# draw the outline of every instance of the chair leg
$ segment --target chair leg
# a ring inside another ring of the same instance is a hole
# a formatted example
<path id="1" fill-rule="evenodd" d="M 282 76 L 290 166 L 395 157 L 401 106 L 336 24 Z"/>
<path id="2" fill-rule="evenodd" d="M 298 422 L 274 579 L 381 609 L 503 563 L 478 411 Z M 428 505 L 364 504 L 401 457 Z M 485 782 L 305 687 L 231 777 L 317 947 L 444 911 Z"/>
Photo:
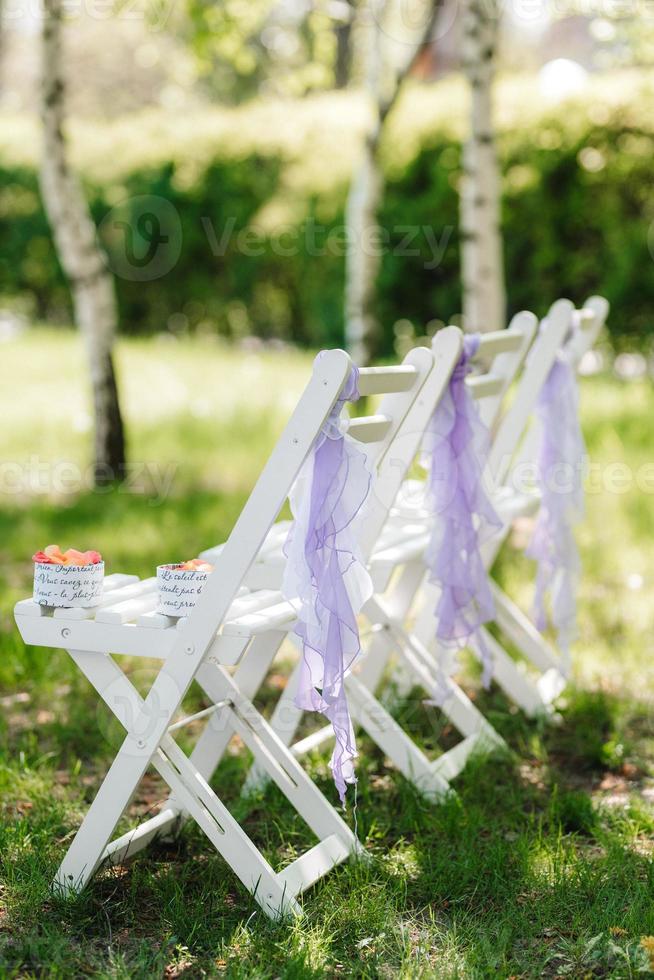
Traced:
<path id="1" fill-rule="evenodd" d="M 493 678 L 506 695 L 530 717 L 549 712 L 551 708 L 550 704 L 545 703 L 537 682 L 533 682 L 527 675 L 523 665 L 516 663 L 499 643 L 486 629 L 482 629 L 481 634 L 493 661 Z M 471 648 L 477 657 L 481 660 L 481 652 L 477 644 L 473 642 Z"/>
<path id="2" fill-rule="evenodd" d="M 54 889 L 63 894 L 79 892 L 88 882 L 102 861 L 109 841 L 130 800 L 150 763 L 150 754 L 139 743 L 138 736 L 127 734 L 119 751 L 95 797 L 56 875 Z M 69 650 L 70 655 L 114 713 L 125 725 L 124 710 L 130 713 L 127 717 L 136 718 L 144 703 L 127 678 L 109 655 Z"/>
<path id="3" fill-rule="evenodd" d="M 524 669 L 511 658 L 504 648 L 486 629 L 482 629 L 482 635 L 488 649 L 492 655 L 492 678 L 509 698 L 531 717 L 550 710 L 551 696 L 548 700 L 544 695 L 554 689 L 558 695 L 562 689 L 549 681 L 541 685 L 538 678 L 531 679 Z M 432 648 L 434 644 L 433 638 L 432 621 L 428 611 L 435 605 L 436 595 L 432 586 L 426 585 L 424 592 L 424 602 L 417 617 L 414 633 L 424 647 Z M 540 669 L 549 672 L 552 668 L 552 654 L 548 653 L 547 645 L 543 641 L 538 645 L 533 635 L 534 631 L 533 627 L 528 648 L 523 641 L 519 645 L 520 652 Z M 498 624 L 502 625 L 501 616 L 505 623 L 510 616 L 503 606 L 498 608 Z M 482 659 L 478 645 L 472 640 L 469 648 L 478 659 Z M 524 640 L 525 632 L 523 628 L 520 639 Z M 507 629 L 507 636 L 511 635 Z"/>
<path id="4" fill-rule="evenodd" d="M 279 632 L 271 632 L 254 638 L 234 673 L 234 679 L 241 691 L 249 698 L 253 698 L 261 686 L 286 634 Z M 222 714 L 215 714 L 209 721 L 200 736 L 190 756 L 192 762 L 206 780 L 210 781 L 234 735 L 234 730 Z M 178 802 L 172 795 L 168 803 L 173 807 L 178 806 Z M 212 664 L 210 658 L 206 664 Z"/>
<path id="5" fill-rule="evenodd" d="M 351 830 L 306 773 L 293 754 L 255 707 L 243 694 L 235 682 L 223 668 L 212 668 L 205 664 L 197 679 L 215 700 L 226 698 L 232 703 L 232 723 L 235 730 L 259 762 L 266 770 L 308 825 L 321 840 L 334 834 L 346 844 L 350 853 L 360 851 L 360 845 Z"/>
<path id="6" fill-rule="evenodd" d="M 294 897 L 360 846 L 347 826 L 298 765 L 288 750 L 275 740 L 261 715 L 243 695 L 225 669 L 205 665 L 204 687 L 215 701 L 227 699 L 233 727 L 258 757 L 264 757 L 275 780 L 322 841 L 277 875 L 218 798 L 202 775 L 169 734 L 164 734 L 153 756 L 145 761 L 143 772 L 150 762 L 167 783 L 184 811 L 193 817 L 270 918 L 301 910 Z M 107 807 L 107 797 L 115 790 L 116 780 L 106 778 L 60 869 L 54 886 L 63 894 L 80 890 L 104 859 L 111 857 L 118 860 L 141 849 L 161 828 L 165 828 L 178 813 L 169 805 L 142 827 L 108 845 L 108 841 L 143 773 L 130 789 L 127 780 L 123 780 L 123 794 L 116 799 L 113 808 Z M 145 703 L 128 679 L 108 655 L 73 653 L 73 657 L 111 709 L 123 724 L 143 711 Z M 130 756 L 123 762 L 123 747 L 111 770 L 124 771 L 130 762 Z M 89 836 L 82 833 L 89 824 L 94 832 Z M 81 845 L 86 845 L 87 860 L 83 861 Z M 100 822 L 110 808 L 109 819 Z"/>
<path id="7" fill-rule="evenodd" d="M 300 909 L 293 895 L 289 894 L 270 865 L 208 785 L 171 737 L 166 736 L 156 754 L 154 762 L 158 770 L 186 809 L 193 817 L 217 850 L 230 866 L 267 915 L 274 919 L 290 912 L 299 913 Z"/>
<path id="8" fill-rule="evenodd" d="M 294 701 L 298 686 L 301 667 L 301 661 L 298 661 L 293 670 L 271 716 L 270 725 L 285 746 L 290 746 L 294 739 L 304 714 L 303 710 L 297 707 Z M 264 786 L 268 778 L 265 768 L 259 763 L 254 761 L 248 773 L 243 791 L 248 792 L 260 789 Z"/>
<path id="9" fill-rule="evenodd" d="M 562 667 L 560 658 L 551 645 L 547 642 L 529 619 L 499 586 L 496 582 L 491 581 L 491 587 L 495 601 L 497 614 L 497 622 L 499 626 L 525 657 L 530 660 L 535 667 L 544 672 L 554 668 L 561 671 Z"/>
<path id="10" fill-rule="evenodd" d="M 388 616 L 385 605 L 374 599 L 375 619 L 380 622 L 384 621 L 391 636 L 396 641 L 399 655 L 405 662 L 415 680 L 442 709 L 459 731 L 466 736 L 484 733 L 489 741 L 496 745 L 504 745 L 503 741 L 487 720 L 453 680 L 449 679 L 446 684 L 450 696 L 443 697 L 443 684 L 438 678 L 434 662 L 434 656 L 414 633 L 410 633 L 400 624 Z"/>
<path id="11" fill-rule="evenodd" d="M 398 769 L 420 792 L 433 801 L 440 801 L 452 792 L 448 780 L 434 769 L 433 764 L 404 730 L 366 687 L 353 675 L 347 679 L 346 684 L 354 722 L 361 726 Z"/>
<path id="12" fill-rule="evenodd" d="M 63 895 L 78 892 L 87 884 L 99 865 L 108 843 L 130 800 L 150 763 L 150 755 L 140 751 L 132 736 L 127 735 L 76 835 L 56 875 L 55 889 Z"/>

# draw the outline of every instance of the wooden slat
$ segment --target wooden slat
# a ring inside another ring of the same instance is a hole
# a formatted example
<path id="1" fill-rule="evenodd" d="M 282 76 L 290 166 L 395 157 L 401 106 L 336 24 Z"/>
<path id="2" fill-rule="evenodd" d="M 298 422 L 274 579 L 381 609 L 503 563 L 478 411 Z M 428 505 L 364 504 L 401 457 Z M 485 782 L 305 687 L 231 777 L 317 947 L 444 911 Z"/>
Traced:
<path id="1" fill-rule="evenodd" d="M 222 634 L 234 636 L 248 636 L 255 635 L 270 629 L 278 629 L 286 626 L 295 620 L 299 606 L 299 600 L 292 600 L 279 603 L 261 611 L 244 615 L 226 624 Z"/>
<path id="2" fill-rule="evenodd" d="M 291 749 L 296 757 L 300 758 L 309 753 L 315 749 L 320 747 L 327 742 L 335 737 L 333 726 L 328 724 L 300 740 L 291 745 Z"/>
<path id="3" fill-rule="evenodd" d="M 52 607 L 42 606 L 30 598 L 18 601 L 15 605 L 14 610 L 15 617 L 40 619 L 46 617 L 52 617 L 53 611 Z"/>
<path id="4" fill-rule="evenodd" d="M 133 622 L 145 613 L 156 610 L 158 603 L 158 593 L 154 590 L 139 596 L 98 610 L 95 619 L 96 623 L 119 625 Z"/>
<path id="5" fill-rule="evenodd" d="M 503 389 L 503 379 L 495 374 L 488 374 L 470 377 L 466 379 L 466 384 L 472 395 L 476 399 L 495 396 L 501 394 Z"/>
<path id="6" fill-rule="evenodd" d="M 349 849 L 346 843 L 335 834 L 328 836 L 289 865 L 278 874 L 278 879 L 284 889 L 285 893 L 294 897 L 307 889 L 326 874 L 331 868 L 347 859 L 349 855 Z"/>
<path id="7" fill-rule="evenodd" d="M 156 611 L 156 609 L 140 614 L 135 624 L 140 628 L 149 629 L 159 629 L 157 630 L 177 628 L 179 620 L 176 618 L 170 617 Z"/>
<path id="8" fill-rule="evenodd" d="M 159 813 L 113 841 L 106 847 L 101 859 L 101 863 L 113 865 L 121 864 L 145 848 L 153 838 L 170 831 L 171 827 L 180 816 L 181 811 L 168 807 Z"/>
<path id="9" fill-rule="evenodd" d="M 58 620 L 75 621 L 97 619 L 100 611 L 105 608 L 155 592 L 157 585 L 156 577 L 140 580 L 136 577 L 124 576 L 133 580 L 131 584 L 124 585 L 123 587 L 113 588 L 104 594 L 99 605 L 94 607 L 76 608 L 60 608 L 55 610 L 54 618 Z"/>
<path id="10" fill-rule="evenodd" d="M 380 415 L 373 415 L 350 420 L 347 430 L 348 435 L 362 443 L 372 443 L 382 441 L 388 432 L 393 421 L 386 416 Z"/>
<path id="11" fill-rule="evenodd" d="M 247 573 L 246 582 L 252 590 L 271 590 L 279 586 L 283 576 L 286 559 L 280 551 L 277 555 L 270 555 L 265 562 L 255 562 Z"/>
<path id="12" fill-rule="evenodd" d="M 423 530 L 422 533 L 406 536 L 404 540 L 375 554 L 373 558 L 373 565 L 389 564 L 393 567 L 397 567 L 420 557 L 429 543 L 430 535 L 430 530 Z"/>
<path id="13" fill-rule="evenodd" d="M 103 585 L 104 593 L 135 584 L 139 581 L 139 577 L 135 575 L 122 573 L 112 573 L 112 574 L 105 576 Z"/>
<path id="14" fill-rule="evenodd" d="M 89 608 L 57 608 L 42 606 L 30 598 L 17 602 L 14 609 L 15 616 L 25 616 L 33 618 L 53 617 L 58 618 L 87 619 L 93 617 L 97 607 Z M 125 575 L 116 573 L 105 577 L 103 584 L 104 594 L 114 592 L 119 588 L 139 581 L 136 575 Z"/>
<path id="15" fill-rule="evenodd" d="M 360 396 L 401 392 L 410 390 L 417 377 L 416 368 L 410 365 L 399 365 L 395 366 L 362 368 L 359 372 L 358 385 Z"/>
<path id="16" fill-rule="evenodd" d="M 502 353 L 513 352 L 518 350 L 523 342 L 523 336 L 522 331 L 507 329 L 503 330 L 491 332 L 481 335 L 480 345 L 472 361 L 483 360 L 489 358 L 493 358 Z"/>
<path id="17" fill-rule="evenodd" d="M 253 592 L 236 599 L 232 604 L 226 618 L 229 621 L 250 613 L 254 613 L 277 604 L 282 600 L 282 593 L 278 590 L 266 589 Z"/>
<path id="18" fill-rule="evenodd" d="M 187 617 L 170 617 L 155 610 L 145 612 L 139 616 L 136 622 L 137 626 L 147 629 L 156 629 L 181 628 L 187 622 Z M 249 590 L 243 586 L 239 591 L 238 596 L 250 596 Z M 262 605 L 270 601 L 270 597 L 265 600 L 260 600 Z M 277 597 L 280 594 L 276 592 L 269 595 Z M 237 611 L 240 613 L 242 606 L 236 606 Z"/>
<path id="19" fill-rule="evenodd" d="M 201 551 L 199 557 L 203 560 L 215 564 L 219 558 L 224 548 L 224 543 L 223 543 Z"/>

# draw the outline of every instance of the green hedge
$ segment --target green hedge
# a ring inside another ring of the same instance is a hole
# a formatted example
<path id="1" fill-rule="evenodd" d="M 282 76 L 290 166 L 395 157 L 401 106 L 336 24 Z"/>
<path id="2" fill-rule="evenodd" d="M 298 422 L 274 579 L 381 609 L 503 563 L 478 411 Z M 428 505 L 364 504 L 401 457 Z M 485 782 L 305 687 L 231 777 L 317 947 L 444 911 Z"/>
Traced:
<path id="1" fill-rule="evenodd" d="M 122 330 L 127 333 L 193 329 L 214 330 L 228 336 L 255 335 L 319 346 L 342 341 L 343 211 L 346 189 L 341 179 L 333 188 L 289 194 L 284 176 L 289 158 L 278 149 L 203 162 L 191 180 L 178 159 L 134 171 L 123 179 L 118 189 L 112 184 L 88 186 L 93 213 L 116 270 L 124 263 L 123 221 L 134 228 L 134 249 L 147 250 L 149 230 L 140 240 L 138 198 L 146 194 L 164 203 L 161 229 L 177 258 L 171 269 L 148 281 L 117 276 Z M 594 291 L 606 295 L 612 304 L 611 332 L 616 346 L 648 344 L 654 329 L 654 194 L 652 176 L 654 130 L 616 111 L 603 125 L 561 119 L 520 124 L 502 135 L 501 150 L 504 179 L 503 217 L 510 312 L 529 307 L 541 315 L 551 300 L 563 294 L 578 302 Z M 380 222 L 387 236 L 379 282 L 378 300 L 384 352 L 392 350 L 396 320 L 407 318 L 418 328 L 435 317 L 445 320 L 461 309 L 456 188 L 460 170 L 460 150 L 455 138 L 441 134 L 419 144 L 413 158 L 400 167 L 390 167 Z M 35 316 L 56 320 L 70 319 L 69 299 L 40 202 L 34 168 L 0 163 L 0 295 L 29 298 Z M 293 216 L 282 237 L 274 212 L 285 201 L 284 221 Z M 165 217 L 177 214 L 180 226 L 167 229 Z M 232 231 L 222 250 L 216 242 L 226 230 Z M 434 242 L 443 252 L 434 263 Z M 112 211 L 116 198 L 128 201 Z"/>

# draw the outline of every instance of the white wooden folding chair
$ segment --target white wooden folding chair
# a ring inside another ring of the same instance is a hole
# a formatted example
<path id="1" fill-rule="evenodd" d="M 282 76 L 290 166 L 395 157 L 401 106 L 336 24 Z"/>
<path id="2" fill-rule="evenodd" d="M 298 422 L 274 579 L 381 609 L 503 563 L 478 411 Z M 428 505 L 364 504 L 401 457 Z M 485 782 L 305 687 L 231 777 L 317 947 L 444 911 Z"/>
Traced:
<path id="1" fill-rule="evenodd" d="M 495 601 L 497 625 L 518 651 L 540 674 L 534 684 L 525 684 L 525 675 L 513 661 L 506 661 L 504 652 L 499 650 L 495 662 L 497 683 L 530 715 L 549 709 L 568 681 L 560 656 L 536 628 L 529 617 L 509 598 L 495 581 L 491 585 Z M 528 378 L 516 397 L 515 411 L 508 413 L 496 442 L 497 449 L 491 461 L 493 480 L 509 489 L 509 499 L 513 498 L 513 517 L 535 511 L 539 497 L 530 505 L 522 493 L 511 493 L 511 488 L 520 482 L 513 476 L 534 468 L 541 433 L 536 423 L 526 426 L 520 417 L 532 418 L 535 399 L 551 366 L 551 342 L 558 331 L 550 329 L 548 339 L 543 338 L 543 353 L 534 358 L 534 377 Z M 571 365 L 577 369 L 586 353 L 593 348 L 607 320 L 610 305 L 603 297 L 593 296 L 587 300 L 583 307 L 573 313 L 571 327 L 561 341 Z M 488 567 L 492 566 L 511 528 L 511 523 L 507 521 L 500 535 L 488 542 L 485 557 Z"/>
<path id="2" fill-rule="evenodd" d="M 450 791 L 449 781 L 473 751 L 502 744 L 501 738 L 453 680 L 449 685 L 448 714 L 463 736 L 463 743 L 430 761 L 373 692 L 392 651 L 398 651 L 410 671 L 433 697 L 438 693 L 438 684 L 432 674 L 430 654 L 406 629 L 403 610 L 397 613 L 406 593 L 414 596 L 425 572 L 422 560 L 423 544 L 415 554 L 412 550 L 405 564 L 400 556 L 406 543 L 424 529 L 424 523 L 412 518 L 388 521 L 405 476 L 420 447 L 425 430 L 443 394 L 442 380 L 436 373 L 427 382 L 407 418 L 401 437 L 387 454 L 375 490 L 375 505 L 367 520 L 366 554 L 372 554 L 371 565 L 376 591 L 385 591 L 391 575 L 404 565 L 396 594 L 388 604 L 377 595 L 364 607 L 363 614 L 373 632 L 372 653 L 366 655 L 361 671 L 354 670 L 346 682 L 352 717 L 406 777 L 424 793 L 437 799 Z M 484 373 L 470 379 L 469 385 L 492 423 L 504 396 L 529 348 L 536 328 L 536 318 L 526 313 L 515 318 L 509 330 L 485 338 L 478 359 L 486 364 Z M 300 670 L 296 667 L 270 721 L 284 742 L 291 743 L 304 713 L 293 704 Z M 250 574 L 256 587 L 273 586 L 278 582 L 284 562 L 280 546 L 289 528 L 282 524 Z M 294 753 L 300 757 L 333 736 L 328 725 L 292 745 Z M 436 335 L 433 350 L 438 362 L 438 350 L 448 341 L 451 328 Z M 247 785 L 253 786 L 266 777 L 262 767 L 255 764 Z M 215 551 L 210 550 L 202 554 L 210 560 Z"/>
<path id="3" fill-rule="evenodd" d="M 376 467 L 376 476 L 362 523 L 360 549 L 363 559 L 368 561 L 400 488 L 417 453 L 427 421 L 445 391 L 461 352 L 462 336 L 457 328 L 449 328 L 441 332 L 433 350 L 433 368 L 402 423 L 371 460 Z M 355 721 L 362 725 L 381 747 L 394 753 L 393 757 L 407 773 L 413 771 L 414 745 L 396 722 L 357 681 L 352 673 L 346 681 L 350 710 Z M 248 586 L 257 589 L 279 588 L 285 559 L 281 548 L 288 534 L 289 522 L 281 522 L 272 529 L 246 579 Z M 270 723 L 285 744 L 290 744 L 304 712 L 293 704 L 298 676 L 295 671 Z M 244 669 L 243 680 L 238 676 L 239 686 L 246 684 L 249 696 L 253 697 L 263 681 L 272 661 L 272 656 L 261 656 L 255 662 L 248 652 L 235 677 Z M 358 383 L 362 394 L 379 394 L 388 390 L 384 382 L 384 369 L 363 369 Z M 250 639 L 256 635 L 260 627 L 255 615 L 229 626 Z M 294 625 L 294 611 L 281 604 L 276 627 L 289 633 Z M 448 782 L 437 773 L 428 773 L 430 790 L 439 795 L 449 792 Z M 215 560 L 221 555 L 223 546 L 218 546 L 201 553 L 208 560 Z M 386 395 L 377 413 L 385 417 L 391 408 L 389 400 L 394 396 Z M 214 741 L 212 749 L 216 754 L 225 751 L 225 739 L 220 742 Z M 294 755 L 300 756 L 305 752 L 294 747 Z M 256 763 L 258 772 L 265 773 L 265 769 Z M 326 726 L 329 735 L 333 734 L 331 726 Z"/>
<path id="4" fill-rule="evenodd" d="M 559 350 L 566 346 L 572 365 L 578 365 L 584 353 L 593 346 L 608 314 L 608 304 L 602 298 L 592 297 L 579 312 L 566 299 L 555 303 L 543 324 L 516 389 L 515 396 L 507 411 L 499 420 L 493 441 L 488 468 L 497 508 L 504 521 L 503 530 L 487 542 L 483 550 L 486 567 L 491 568 L 515 518 L 536 513 L 539 503 L 538 494 L 516 491 L 512 474 L 534 468 L 539 438 L 537 426 L 531 424 L 536 402 Z M 480 632 L 492 658 L 494 680 L 513 701 L 530 716 L 551 711 L 553 703 L 567 682 L 560 656 L 535 627 L 531 621 L 505 593 L 496 582 L 492 582 L 497 624 L 525 660 L 515 661 L 486 627 Z M 436 597 L 434 588 L 424 580 L 414 634 L 430 649 L 434 649 L 433 613 Z M 480 657 L 480 649 L 472 643 L 471 650 Z M 443 650 L 435 652 L 437 657 L 448 658 Z"/>
<path id="5" fill-rule="evenodd" d="M 359 848 L 355 836 L 249 699 L 248 691 L 258 689 L 250 674 L 271 661 L 297 609 L 277 591 L 248 591 L 243 585 L 321 428 L 337 401 L 352 367 L 349 357 L 342 351 L 329 351 L 316 363 L 307 387 L 219 556 L 193 614 L 179 623 L 156 613 L 156 582 L 123 575 L 108 576 L 103 603 L 98 609 L 46 609 L 27 599 L 16 604 L 15 619 L 25 643 L 65 648 L 125 729 L 126 737 L 56 875 L 55 888 L 63 894 L 79 891 L 102 865 L 126 861 L 158 836 L 172 833 L 185 819 L 193 818 L 262 908 L 271 917 L 299 909 L 296 896 Z M 277 873 L 208 784 L 227 742 L 237 734 L 317 837 L 319 843 Z M 382 460 L 435 368 L 432 351 L 416 348 L 401 365 L 361 371 L 360 392 L 387 392 L 381 413 L 350 421 L 348 435 L 370 445 L 371 456 Z M 111 842 L 111 837 L 141 779 L 151 764 L 171 789 L 171 796 L 158 814 Z M 162 665 L 146 697 L 142 698 L 111 654 L 161 659 Z M 207 709 L 176 719 L 185 695 L 194 679 L 211 701 Z M 204 720 L 206 725 L 189 758 L 172 737 L 183 726 Z M 454 330 L 438 365 L 444 387 L 458 355 L 461 335 Z"/>

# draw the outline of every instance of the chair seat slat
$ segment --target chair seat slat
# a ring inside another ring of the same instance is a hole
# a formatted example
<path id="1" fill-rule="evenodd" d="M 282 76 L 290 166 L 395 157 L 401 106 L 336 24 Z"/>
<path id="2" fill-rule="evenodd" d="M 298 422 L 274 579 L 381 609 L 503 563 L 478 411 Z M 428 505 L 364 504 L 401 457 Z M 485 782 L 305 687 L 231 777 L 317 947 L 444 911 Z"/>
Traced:
<path id="1" fill-rule="evenodd" d="M 103 594 L 100 604 L 96 607 L 68 608 L 59 608 L 55 610 L 54 618 L 58 620 L 69 620 L 73 621 L 98 619 L 98 612 L 102 609 L 156 591 L 156 577 L 140 580 L 135 576 L 125 576 L 125 578 L 132 579 L 131 583 L 119 588 L 113 588 Z M 122 578 L 117 574 L 116 578 Z"/>
<path id="2" fill-rule="evenodd" d="M 100 609 L 96 615 L 96 622 L 118 625 L 135 621 L 140 615 L 156 609 L 158 602 L 158 596 L 156 591 L 149 591 L 138 597 L 126 600 L 117 604 Z"/>
<path id="3" fill-rule="evenodd" d="M 281 602 L 260 611 L 246 614 L 226 624 L 223 630 L 224 635 L 245 636 L 255 635 L 265 631 L 287 627 L 295 621 L 300 604 L 299 600 Z"/>

